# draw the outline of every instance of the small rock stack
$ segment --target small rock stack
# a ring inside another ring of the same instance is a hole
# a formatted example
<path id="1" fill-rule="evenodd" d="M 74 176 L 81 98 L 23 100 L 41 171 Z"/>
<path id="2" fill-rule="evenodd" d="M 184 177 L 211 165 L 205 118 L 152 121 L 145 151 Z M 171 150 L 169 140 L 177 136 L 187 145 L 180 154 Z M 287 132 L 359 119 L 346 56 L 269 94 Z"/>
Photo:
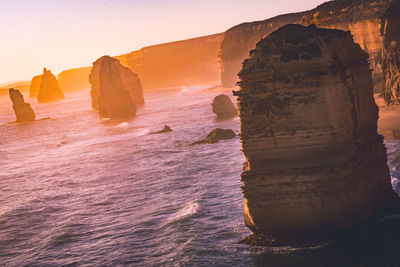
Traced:
<path id="1" fill-rule="evenodd" d="M 9 95 L 11 100 L 13 104 L 13 108 L 16 116 L 16 122 L 23 122 L 34 121 L 35 119 L 35 115 L 29 103 L 25 103 L 23 96 L 20 92 L 19 90 L 16 90 L 12 88 L 10 89 L 9 90 Z"/>

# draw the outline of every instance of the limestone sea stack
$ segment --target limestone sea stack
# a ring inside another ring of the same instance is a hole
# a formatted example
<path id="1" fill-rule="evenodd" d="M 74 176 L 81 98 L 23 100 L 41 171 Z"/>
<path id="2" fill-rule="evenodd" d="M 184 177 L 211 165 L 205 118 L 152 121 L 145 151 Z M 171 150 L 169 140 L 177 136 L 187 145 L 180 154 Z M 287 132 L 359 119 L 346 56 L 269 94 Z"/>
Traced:
<path id="1" fill-rule="evenodd" d="M 218 142 L 218 141 L 231 139 L 236 137 L 236 133 L 231 129 L 226 129 L 216 128 L 209 133 L 205 139 L 194 142 L 192 145 L 203 144 L 213 144 Z"/>
<path id="2" fill-rule="evenodd" d="M 396 197 L 391 187 L 386 152 L 383 142 L 383 137 L 377 134 L 378 109 L 374 101 L 372 77 L 367 54 L 354 42 L 350 33 L 338 30 L 323 29 L 292 24 L 284 26 L 259 42 L 243 65 L 239 78 L 240 91 L 237 91 L 241 128 L 242 149 L 246 158 L 242 178 L 243 183 L 245 224 L 258 236 L 262 236 L 277 245 L 308 243 L 329 239 L 342 231 L 367 220 L 397 201 Z"/>
<path id="3" fill-rule="evenodd" d="M 13 104 L 13 108 L 16 116 L 16 122 L 23 122 L 34 121 L 35 119 L 35 115 L 29 103 L 25 103 L 23 96 L 20 92 L 19 90 L 16 90 L 12 88 L 10 89 L 9 90 L 9 95 L 11 100 Z"/>
<path id="4" fill-rule="evenodd" d="M 231 100 L 228 95 L 222 94 L 217 96 L 213 99 L 212 106 L 212 111 L 218 116 L 216 117 L 222 119 L 227 118 L 231 118 L 237 116 L 237 111 Z"/>
<path id="5" fill-rule="evenodd" d="M 37 96 L 39 92 L 42 78 L 42 75 L 37 75 L 32 78 L 29 89 L 29 97 L 33 98 Z"/>
<path id="6" fill-rule="evenodd" d="M 109 56 L 103 56 L 93 63 L 93 67 L 89 76 L 89 80 L 92 89 L 91 91 L 92 107 L 99 110 L 100 117 L 115 118 L 119 118 L 135 116 L 136 114 L 136 106 L 144 104 L 143 92 L 141 83 L 138 75 L 132 72 L 129 68 L 122 66 L 118 60 Z"/>
<path id="7" fill-rule="evenodd" d="M 39 91 L 37 97 L 39 103 L 52 102 L 61 100 L 65 98 L 64 94 L 63 93 L 58 84 L 58 82 L 56 78 L 51 72 L 51 71 L 44 68 L 41 80 L 40 85 Z"/>
<path id="8" fill-rule="evenodd" d="M 386 11 L 383 17 L 382 22 L 382 27 L 381 29 L 383 37 L 383 49 L 382 53 L 383 57 L 383 62 L 382 67 L 384 75 L 385 83 L 385 87 L 384 96 L 387 103 L 396 104 L 400 103 L 400 0 L 394 0 Z"/>

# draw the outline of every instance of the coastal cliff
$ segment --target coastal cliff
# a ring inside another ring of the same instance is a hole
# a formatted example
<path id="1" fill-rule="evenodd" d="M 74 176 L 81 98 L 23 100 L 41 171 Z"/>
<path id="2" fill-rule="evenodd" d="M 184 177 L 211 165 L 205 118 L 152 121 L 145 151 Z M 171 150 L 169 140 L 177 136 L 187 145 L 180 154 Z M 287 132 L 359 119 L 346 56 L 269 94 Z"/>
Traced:
<path id="1" fill-rule="evenodd" d="M 246 159 L 242 175 L 245 223 L 256 235 L 264 237 L 275 245 L 299 244 L 330 239 L 338 233 L 354 225 L 364 222 L 396 201 L 390 182 L 390 174 L 386 164 L 387 158 L 382 136 L 377 134 L 378 109 L 374 101 L 372 77 L 367 55 L 353 40 L 350 33 L 338 30 L 321 29 L 314 26 L 286 25 L 259 42 L 244 63 L 239 75 L 240 91 L 236 92 L 241 122 L 241 133 L 242 149 Z"/>
<path id="2" fill-rule="evenodd" d="M 98 110 L 101 117 L 108 118 L 122 118 L 131 117 L 136 115 L 136 106 L 144 104 L 142 86 L 137 74 L 133 73 L 129 68 L 122 66 L 118 60 L 109 56 L 103 56 L 93 63 L 93 67 L 89 76 L 89 80 L 92 89 L 91 91 L 92 107 Z"/>
<path id="3" fill-rule="evenodd" d="M 352 1 L 344 0 L 335 0 L 323 4 L 312 10 L 302 13 L 290 14 L 273 18 L 268 20 L 242 24 L 234 27 L 227 31 L 221 46 L 221 52 L 220 56 L 222 83 L 224 87 L 232 87 L 238 79 L 236 75 L 240 69 L 241 63 L 247 56 L 248 52 L 254 48 L 256 42 L 281 26 L 290 23 L 298 23 L 304 25 L 309 25 L 314 24 L 320 27 L 351 31 L 355 42 L 370 55 L 370 63 L 373 70 L 373 76 L 375 92 L 380 93 L 384 93 L 384 86 L 382 70 L 382 61 L 383 37 L 381 34 L 381 22 L 382 18 L 389 6 L 391 0 L 356 0 Z"/>
<path id="4" fill-rule="evenodd" d="M 304 13 L 294 13 L 278 16 L 267 20 L 245 23 L 235 26 L 227 30 L 224 38 L 221 44 L 221 50 L 219 56 L 221 76 L 221 82 L 223 87 L 233 87 L 238 80 L 237 73 L 240 71 L 242 62 L 248 55 L 250 50 L 254 49 L 257 42 L 282 26 L 292 23 L 298 23 Z"/>
<path id="5" fill-rule="evenodd" d="M 212 35 L 146 47 L 140 50 L 116 57 L 123 65 L 128 67 L 134 72 L 138 74 L 142 82 L 144 90 L 149 89 L 175 87 L 197 84 L 202 84 L 219 83 L 220 79 L 220 72 L 218 62 L 218 54 L 224 34 L 216 34 Z"/>
<path id="6" fill-rule="evenodd" d="M 382 66 L 384 74 L 385 82 L 385 87 L 384 98 L 387 103 L 396 104 L 400 103 L 400 0 L 394 0 L 383 16 L 382 24 L 383 46 L 383 62 Z"/>
<path id="7" fill-rule="evenodd" d="M 70 69 L 63 71 L 57 75 L 57 78 L 61 89 L 65 92 L 88 89 L 90 88 L 88 77 L 91 71 L 91 67 L 81 67 L 83 68 L 78 68 Z"/>
<path id="8" fill-rule="evenodd" d="M 382 61 L 383 37 L 381 33 L 381 24 L 382 18 L 389 6 L 391 0 L 355 0 L 351 1 L 345 0 L 337 0 L 325 3 L 306 13 L 301 20 L 300 24 L 307 25 L 314 24 L 320 27 L 344 30 L 345 31 L 351 31 L 355 42 L 365 51 L 369 54 L 370 58 L 369 62 L 373 70 L 374 90 L 377 93 L 383 93 L 385 88 L 382 70 Z"/>

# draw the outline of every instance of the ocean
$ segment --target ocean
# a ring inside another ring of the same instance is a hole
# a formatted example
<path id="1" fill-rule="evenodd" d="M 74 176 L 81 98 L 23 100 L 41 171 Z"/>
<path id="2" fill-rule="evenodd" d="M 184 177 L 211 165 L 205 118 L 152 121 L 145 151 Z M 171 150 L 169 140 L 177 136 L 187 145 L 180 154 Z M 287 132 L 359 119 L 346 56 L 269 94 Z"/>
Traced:
<path id="1" fill-rule="evenodd" d="M 244 160 L 238 137 L 214 144 L 190 145 L 194 141 L 204 138 L 214 128 L 232 129 L 238 133 L 240 125 L 239 118 L 217 121 L 211 110 L 212 99 L 219 93 L 204 86 L 194 86 L 159 92 L 145 93 L 145 106 L 138 109 L 137 117 L 129 121 L 100 120 L 97 112 L 91 109 L 89 91 L 80 91 L 66 94 L 66 99 L 57 103 L 39 104 L 25 95 L 25 100 L 31 102 L 38 121 L 32 123 L 10 124 L 15 118 L 9 96 L 0 96 L 0 266 L 261 266 L 400 266 L 400 247 L 395 246 L 369 251 L 331 249 L 327 244 L 311 247 L 291 247 L 261 248 L 238 243 L 241 239 L 251 233 L 243 223 L 243 201 L 240 176 Z M 399 193 L 400 161 L 400 141 L 386 141 L 393 185 Z M 169 133 L 153 135 L 149 132 L 161 130 L 166 123 L 174 130 Z"/>

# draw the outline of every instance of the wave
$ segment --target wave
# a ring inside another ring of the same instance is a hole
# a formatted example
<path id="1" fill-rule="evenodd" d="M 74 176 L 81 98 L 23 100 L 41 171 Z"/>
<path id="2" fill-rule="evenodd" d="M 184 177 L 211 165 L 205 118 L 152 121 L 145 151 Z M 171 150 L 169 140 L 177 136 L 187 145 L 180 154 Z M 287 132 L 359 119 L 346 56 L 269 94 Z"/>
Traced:
<path id="1" fill-rule="evenodd" d="M 179 210 L 169 218 L 168 222 L 176 222 L 184 220 L 190 217 L 198 212 L 200 205 L 196 202 L 198 201 L 190 201 L 190 202 L 186 204 L 183 208 Z"/>

